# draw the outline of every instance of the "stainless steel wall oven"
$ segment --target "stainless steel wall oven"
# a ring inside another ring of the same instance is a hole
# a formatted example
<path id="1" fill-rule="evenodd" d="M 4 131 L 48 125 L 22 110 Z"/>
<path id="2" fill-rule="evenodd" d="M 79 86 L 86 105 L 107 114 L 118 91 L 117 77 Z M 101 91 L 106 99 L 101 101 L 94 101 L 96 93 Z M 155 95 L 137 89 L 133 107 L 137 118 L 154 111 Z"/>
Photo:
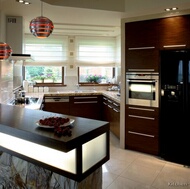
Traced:
<path id="1" fill-rule="evenodd" d="M 127 72 L 126 75 L 126 104 L 131 105 L 135 105 L 153 107 L 158 107 L 159 105 L 159 77 L 158 73 L 143 73 L 139 72 L 137 73 Z"/>

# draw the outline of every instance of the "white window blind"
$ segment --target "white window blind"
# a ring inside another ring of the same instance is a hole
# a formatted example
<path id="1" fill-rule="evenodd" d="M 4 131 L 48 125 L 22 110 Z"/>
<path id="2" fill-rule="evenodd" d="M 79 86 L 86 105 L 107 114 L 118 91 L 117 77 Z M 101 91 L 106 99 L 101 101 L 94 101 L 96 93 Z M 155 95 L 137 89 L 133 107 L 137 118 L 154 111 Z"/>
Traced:
<path id="1" fill-rule="evenodd" d="M 68 58 L 68 37 L 62 36 L 54 36 L 52 35 L 47 38 L 43 39 L 39 39 L 35 37 L 32 35 L 25 35 L 24 44 L 24 53 L 29 54 L 31 54 L 32 57 L 35 61 L 35 63 L 42 62 L 55 62 L 53 63 L 60 62 L 66 62 Z"/>
<path id="2" fill-rule="evenodd" d="M 76 62 L 79 66 L 83 65 L 86 66 L 87 64 L 90 65 L 107 65 L 112 66 L 115 64 L 116 58 L 116 38 L 112 37 L 77 37 L 76 40 L 76 50 L 77 54 L 76 58 Z"/>

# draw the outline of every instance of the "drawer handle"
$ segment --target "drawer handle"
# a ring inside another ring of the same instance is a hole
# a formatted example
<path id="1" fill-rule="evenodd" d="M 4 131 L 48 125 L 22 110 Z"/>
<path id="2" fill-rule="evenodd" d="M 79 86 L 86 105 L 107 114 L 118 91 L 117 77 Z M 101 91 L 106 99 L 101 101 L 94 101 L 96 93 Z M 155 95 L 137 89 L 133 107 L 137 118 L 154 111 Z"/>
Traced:
<path id="1" fill-rule="evenodd" d="M 115 103 L 112 104 L 118 107 L 119 105 Z"/>
<path id="2" fill-rule="evenodd" d="M 112 106 L 108 105 L 108 107 L 112 109 Z"/>
<path id="3" fill-rule="evenodd" d="M 102 103 L 105 105 L 107 105 L 107 103 L 105 102 Z"/>
<path id="4" fill-rule="evenodd" d="M 74 102 L 74 104 L 84 104 L 87 103 L 85 104 L 90 103 L 98 103 L 98 101 L 85 101 L 83 102 Z"/>
<path id="5" fill-rule="evenodd" d="M 107 98 L 105 97 L 102 98 L 105 100 L 107 100 Z"/>
<path id="6" fill-rule="evenodd" d="M 149 117 L 139 116 L 133 115 L 129 115 L 129 117 L 132 117 L 142 119 L 155 120 L 155 118 Z"/>
<path id="7" fill-rule="evenodd" d="M 111 100 L 108 100 L 108 102 L 113 103 Z"/>
<path id="8" fill-rule="evenodd" d="M 139 50 L 150 49 L 154 49 L 156 47 L 153 46 L 149 46 L 151 47 L 140 47 L 132 48 L 128 48 L 128 50 Z"/>
<path id="9" fill-rule="evenodd" d="M 179 45 L 165 45 L 162 47 L 166 48 L 179 47 L 185 47 L 186 45 L 187 44 L 183 44 Z"/>
<path id="10" fill-rule="evenodd" d="M 141 110 L 146 111 L 156 111 L 153 109 L 140 108 L 133 107 L 129 107 L 129 109 Z"/>
<path id="11" fill-rule="evenodd" d="M 128 71 L 152 71 L 152 72 L 156 70 L 152 69 L 128 69 Z"/>
<path id="12" fill-rule="evenodd" d="M 144 136 L 154 138 L 155 136 L 154 135 L 150 135 L 136 132 L 128 131 L 128 133 L 136 135 Z"/>
<path id="13" fill-rule="evenodd" d="M 97 97 L 74 97 L 74 99 L 97 99 Z"/>
<path id="14" fill-rule="evenodd" d="M 120 111 L 114 108 L 113 109 L 114 111 L 118 113 L 120 112 Z"/>

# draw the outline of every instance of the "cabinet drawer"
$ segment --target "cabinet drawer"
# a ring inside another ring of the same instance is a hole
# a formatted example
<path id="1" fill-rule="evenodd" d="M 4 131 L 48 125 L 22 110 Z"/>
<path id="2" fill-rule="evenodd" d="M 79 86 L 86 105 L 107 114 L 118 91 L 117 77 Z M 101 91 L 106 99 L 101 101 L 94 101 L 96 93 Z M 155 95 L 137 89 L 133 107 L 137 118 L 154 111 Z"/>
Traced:
<path id="1" fill-rule="evenodd" d="M 138 133 L 129 133 L 131 132 L 127 133 L 126 138 L 126 148 L 128 149 L 135 150 L 139 151 L 156 155 L 158 155 L 159 149 L 158 137 L 156 135 L 155 137 L 139 135 Z"/>
<path id="2" fill-rule="evenodd" d="M 143 120 L 136 118 L 131 118 L 129 117 L 126 119 L 127 131 L 137 132 L 139 133 L 146 134 L 156 136 L 158 136 L 159 132 L 158 134 L 158 120 Z"/>
<path id="3" fill-rule="evenodd" d="M 148 119 L 148 117 L 152 118 L 150 117 L 154 118 L 158 118 L 159 113 L 159 109 L 157 108 L 146 107 L 138 106 L 134 106 L 126 105 L 126 115 L 134 115 L 138 116 L 147 117 Z"/>

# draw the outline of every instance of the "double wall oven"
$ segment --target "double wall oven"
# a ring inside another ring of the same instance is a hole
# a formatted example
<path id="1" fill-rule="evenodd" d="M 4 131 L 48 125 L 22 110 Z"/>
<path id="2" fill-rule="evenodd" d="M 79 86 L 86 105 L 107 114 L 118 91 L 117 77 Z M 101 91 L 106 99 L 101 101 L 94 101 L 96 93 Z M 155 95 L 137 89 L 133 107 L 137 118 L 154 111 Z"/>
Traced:
<path id="1" fill-rule="evenodd" d="M 126 75 L 126 104 L 131 105 L 143 106 L 154 107 L 158 107 L 159 105 L 159 77 L 158 73 L 145 73 L 141 72 L 135 73 L 131 72 L 127 72 Z"/>

